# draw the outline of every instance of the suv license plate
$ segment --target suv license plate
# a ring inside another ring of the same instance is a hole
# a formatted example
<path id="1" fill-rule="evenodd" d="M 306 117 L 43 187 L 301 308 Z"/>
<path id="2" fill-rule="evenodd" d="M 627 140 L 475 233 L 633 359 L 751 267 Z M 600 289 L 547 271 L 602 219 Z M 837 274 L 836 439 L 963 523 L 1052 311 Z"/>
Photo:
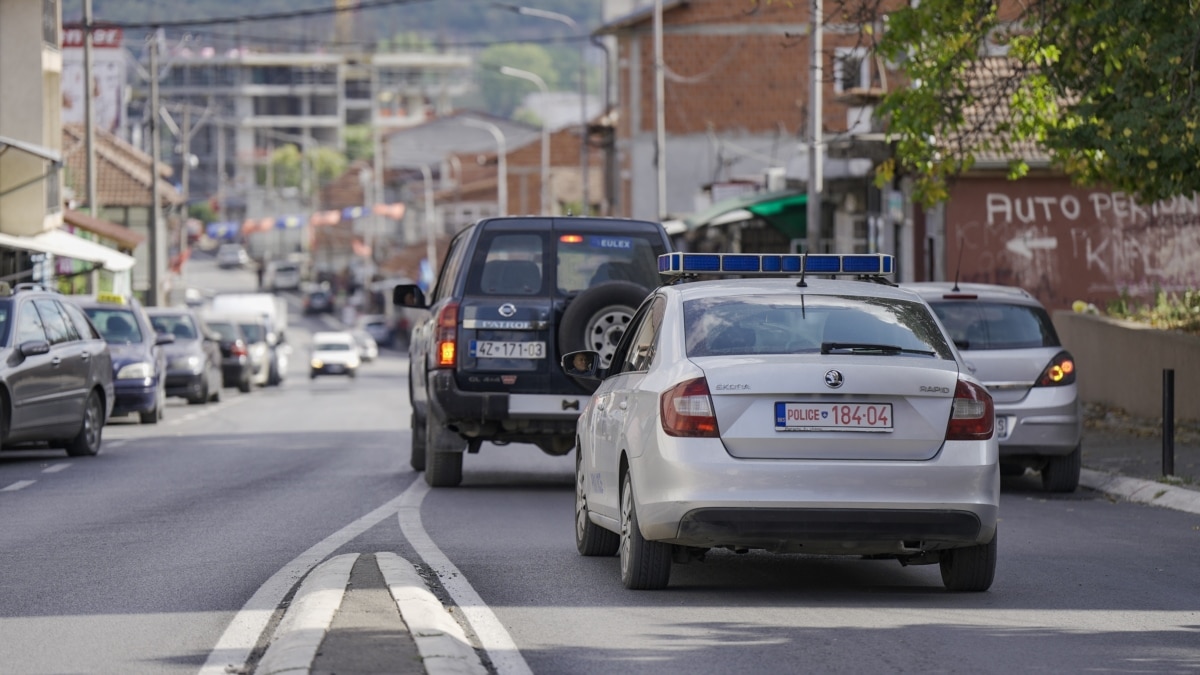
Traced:
<path id="1" fill-rule="evenodd" d="M 775 407 L 775 431 L 842 431 L 872 431 L 889 432 L 893 430 L 892 404 L 865 403 L 857 404 L 830 404 L 787 402 L 776 402 Z"/>
<path id="2" fill-rule="evenodd" d="M 546 358 L 546 343 L 530 341 L 471 341 L 469 350 L 470 356 L 478 358 L 500 358 L 541 359 Z"/>

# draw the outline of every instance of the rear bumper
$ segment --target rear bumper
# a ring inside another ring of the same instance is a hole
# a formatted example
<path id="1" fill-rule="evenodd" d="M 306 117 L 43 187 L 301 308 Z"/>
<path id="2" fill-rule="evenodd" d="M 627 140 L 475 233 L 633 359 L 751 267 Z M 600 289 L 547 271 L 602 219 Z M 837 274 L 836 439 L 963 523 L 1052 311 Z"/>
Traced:
<path id="1" fill-rule="evenodd" d="M 996 404 L 996 416 L 1006 418 L 1009 434 L 1000 440 L 1000 457 L 1033 456 L 1059 456 L 1068 454 L 1079 446 L 1082 436 L 1082 411 L 1075 386 L 1031 389 L 1026 397 L 1018 404 Z"/>
<path id="2" fill-rule="evenodd" d="M 223 387 L 237 387 L 241 382 L 251 380 L 253 373 L 252 367 L 247 357 L 241 357 L 238 359 L 228 359 L 224 360 L 222 365 Z"/>
<path id="3" fill-rule="evenodd" d="M 505 439 L 517 441 L 522 438 L 557 436 L 574 437 L 578 416 L 591 396 L 584 394 L 511 394 L 507 392 L 485 392 L 465 391 L 459 388 L 451 370 L 439 370 L 429 374 L 430 403 L 434 413 L 452 429 L 464 436 L 488 439 Z"/>
<path id="4" fill-rule="evenodd" d="M 996 528 L 1000 485 L 995 442 L 948 442 L 934 459 L 921 461 L 748 460 L 731 458 L 719 440 L 689 439 L 685 447 L 660 438 L 659 451 L 629 458 L 642 533 L 648 539 L 696 547 L 731 546 L 790 552 L 869 555 L 911 553 L 915 545 L 928 550 L 989 542 Z"/>

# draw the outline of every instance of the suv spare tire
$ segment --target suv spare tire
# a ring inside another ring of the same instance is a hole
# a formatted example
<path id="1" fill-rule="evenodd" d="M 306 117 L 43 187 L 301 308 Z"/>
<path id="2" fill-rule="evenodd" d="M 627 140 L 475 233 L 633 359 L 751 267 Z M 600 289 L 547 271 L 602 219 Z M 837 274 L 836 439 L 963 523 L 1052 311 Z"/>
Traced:
<path id="1" fill-rule="evenodd" d="M 582 350 L 593 350 L 600 353 L 600 367 L 607 368 L 611 366 L 613 354 L 625 330 L 637 309 L 649 293 L 648 289 L 638 284 L 624 281 L 611 281 L 594 287 L 582 292 L 571 301 L 564 312 L 558 328 L 558 341 L 561 354 Z"/>

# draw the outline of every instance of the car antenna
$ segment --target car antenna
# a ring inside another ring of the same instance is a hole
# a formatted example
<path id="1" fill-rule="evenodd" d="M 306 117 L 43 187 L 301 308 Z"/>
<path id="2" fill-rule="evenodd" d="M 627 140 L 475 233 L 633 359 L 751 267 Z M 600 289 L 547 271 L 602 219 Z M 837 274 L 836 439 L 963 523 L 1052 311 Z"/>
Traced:
<path id="1" fill-rule="evenodd" d="M 961 260 L 964 238 L 960 236 L 960 243 L 957 262 L 956 263 L 956 271 L 954 284 L 952 292 L 960 292 L 959 285 L 959 278 L 961 267 Z"/>
<path id="2" fill-rule="evenodd" d="M 796 285 L 797 287 L 806 288 L 805 276 L 807 269 L 807 253 L 803 253 L 803 246 L 801 246 L 802 264 L 801 276 L 800 279 Z"/>

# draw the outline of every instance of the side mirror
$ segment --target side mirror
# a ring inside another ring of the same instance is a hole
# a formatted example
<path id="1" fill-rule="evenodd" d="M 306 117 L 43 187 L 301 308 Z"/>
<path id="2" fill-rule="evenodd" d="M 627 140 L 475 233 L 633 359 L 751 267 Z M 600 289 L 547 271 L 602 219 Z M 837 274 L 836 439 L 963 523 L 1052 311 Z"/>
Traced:
<path id="1" fill-rule="evenodd" d="M 155 345 L 158 346 L 169 344 L 173 344 L 176 340 L 176 335 L 169 333 L 160 333 L 156 333 Z"/>
<path id="2" fill-rule="evenodd" d="M 561 359 L 561 366 L 566 374 L 573 377 L 586 380 L 600 380 L 598 364 L 600 354 L 595 351 L 585 350 L 566 353 Z"/>
<path id="3" fill-rule="evenodd" d="M 39 340 L 21 343 L 19 347 L 19 352 L 25 357 L 36 355 L 45 354 L 50 351 L 50 346 L 49 341 Z"/>
<path id="4" fill-rule="evenodd" d="M 398 306 L 418 308 L 428 308 L 427 301 L 423 292 L 420 287 L 414 284 L 402 284 L 394 287 L 392 300 L 394 305 Z"/>

